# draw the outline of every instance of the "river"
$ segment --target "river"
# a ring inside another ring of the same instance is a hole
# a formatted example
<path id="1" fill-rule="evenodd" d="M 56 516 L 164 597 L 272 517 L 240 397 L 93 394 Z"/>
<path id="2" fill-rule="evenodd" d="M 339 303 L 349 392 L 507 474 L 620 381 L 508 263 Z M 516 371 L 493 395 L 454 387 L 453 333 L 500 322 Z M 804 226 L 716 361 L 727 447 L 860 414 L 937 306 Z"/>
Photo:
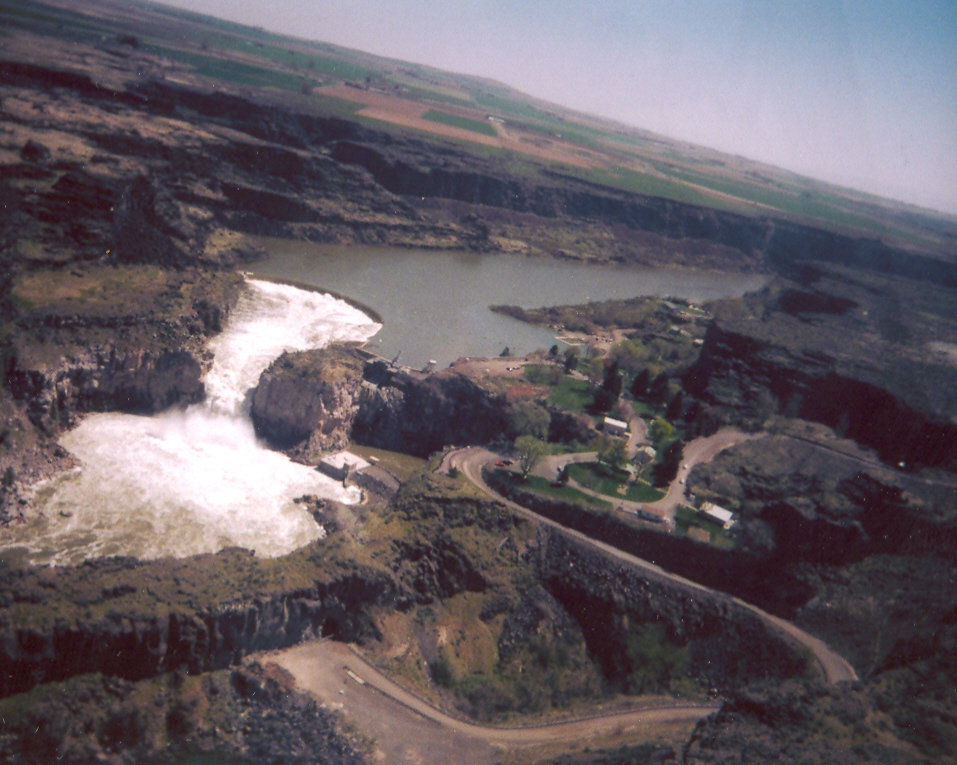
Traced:
<path id="1" fill-rule="evenodd" d="M 697 301 L 737 295 L 760 288 L 767 280 L 765 276 L 679 269 L 653 269 L 624 266 L 598 266 L 547 258 L 360 246 L 336 246 L 276 239 L 261 239 L 269 259 L 254 265 L 256 273 L 296 280 L 344 294 L 374 308 L 383 318 L 383 328 L 370 343 L 370 347 L 389 359 L 400 353 L 400 362 L 417 368 L 434 359 L 441 368 L 460 357 L 497 355 L 506 347 L 519 356 L 555 343 L 553 333 L 488 310 L 491 304 L 512 304 L 528 308 L 649 295 L 678 296 Z"/>

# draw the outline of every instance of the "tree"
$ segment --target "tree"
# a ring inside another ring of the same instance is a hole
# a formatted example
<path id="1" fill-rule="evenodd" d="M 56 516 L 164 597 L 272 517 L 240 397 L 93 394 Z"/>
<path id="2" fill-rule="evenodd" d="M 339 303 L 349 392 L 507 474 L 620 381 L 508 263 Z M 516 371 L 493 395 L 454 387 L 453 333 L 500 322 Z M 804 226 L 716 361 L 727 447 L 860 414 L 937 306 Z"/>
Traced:
<path id="1" fill-rule="evenodd" d="M 598 450 L 598 461 L 606 464 L 613 469 L 621 468 L 627 461 L 627 450 L 625 442 L 619 439 L 609 438 L 606 437 L 600 444 Z"/>
<path id="2" fill-rule="evenodd" d="M 617 400 L 612 393 L 603 387 L 596 389 L 590 409 L 593 413 L 604 413 L 610 411 Z"/>
<path id="3" fill-rule="evenodd" d="M 605 366 L 602 388 L 607 391 L 617 400 L 621 393 L 623 384 L 618 362 L 614 360 Z"/>
<path id="4" fill-rule="evenodd" d="M 661 461 L 655 467 L 654 473 L 655 485 L 660 487 L 669 484 L 677 475 L 681 460 L 684 443 L 680 438 L 669 444 L 664 451 L 661 457 Z"/>
<path id="5" fill-rule="evenodd" d="M 549 432 L 550 416 L 548 411 L 541 405 L 533 401 L 518 401 L 507 405 L 506 414 L 508 422 L 507 431 L 510 436 L 514 438 L 523 435 L 530 435 L 540 439 L 546 438 Z"/>
<path id="6" fill-rule="evenodd" d="M 680 418 L 684 408 L 684 397 L 682 391 L 679 390 L 672 398 L 669 403 L 664 416 L 669 420 L 676 420 Z"/>
<path id="7" fill-rule="evenodd" d="M 545 444 L 541 440 L 529 435 L 523 435 L 515 439 L 514 446 L 517 455 L 518 463 L 521 472 L 522 480 L 526 479 L 533 468 L 545 452 Z"/>
<path id="8" fill-rule="evenodd" d="M 672 437 L 674 433 L 674 427 L 665 418 L 657 417 L 651 424 L 649 428 L 649 435 L 656 448 L 660 448 L 664 441 Z"/>
<path id="9" fill-rule="evenodd" d="M 661 372 L 653 379 L 649 386 L 647 396 L 648 400 L 653 402 L 662 403 L 666 400 L 668 392 L 668 378 L 665 372 Z"/>
<path id="10" fill-rule="evenodd" d="M 571 372 L 577 368 L 579 361 L 579 349 L 575 346 L 570 346 L 564 350 L 564 368 L 566 372 Z"/>
<path id="11" fill-rule="evenodd" d="M 647 393 L 651 380 L 650 374 L 647 368 L 643 368 L 637 374 L 632 382 L 630 390 L 633 396 L 637 399 L 644 399 Z"/>
<path id="12" fill-rule="evenodd" d="M 622 378 L 617 361 L 614 360 L 604 366 L 603 380 L 601 385 L 595 392 L 591 410 L 597 413 L 609 412 L 617 402 L 620 396 L 623 384 Z"/>

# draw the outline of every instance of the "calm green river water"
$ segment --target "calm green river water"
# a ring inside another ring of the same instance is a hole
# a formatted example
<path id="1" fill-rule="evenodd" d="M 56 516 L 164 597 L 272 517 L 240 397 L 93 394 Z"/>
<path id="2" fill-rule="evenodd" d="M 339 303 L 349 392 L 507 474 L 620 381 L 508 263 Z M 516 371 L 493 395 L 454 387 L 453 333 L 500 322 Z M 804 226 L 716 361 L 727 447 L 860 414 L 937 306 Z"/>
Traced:
<path id="1" fill-rule="evenodd" d="M 648 295 L 679 296 L 698 301 L 736 295 L 759 288 L 767 281 L 763 276 L 666 269 L 587 265 L 545 258 L 358 246 L 335 246 L 275 239 L 262 239 L 270 258 L 253 266 L 257 273 L 292 279 L 346 295 L 380 312 L 385 325 L 368 345 L 387 359 L 401 353 L 400 362 L 417 368 L 434 359 L 441 368 L 460 357 L 497 355 L 507 346 L 517 355 L 553 345 L 553 333 L 489 311 L 492 304 L 513 304 L 528 308 Z"/>

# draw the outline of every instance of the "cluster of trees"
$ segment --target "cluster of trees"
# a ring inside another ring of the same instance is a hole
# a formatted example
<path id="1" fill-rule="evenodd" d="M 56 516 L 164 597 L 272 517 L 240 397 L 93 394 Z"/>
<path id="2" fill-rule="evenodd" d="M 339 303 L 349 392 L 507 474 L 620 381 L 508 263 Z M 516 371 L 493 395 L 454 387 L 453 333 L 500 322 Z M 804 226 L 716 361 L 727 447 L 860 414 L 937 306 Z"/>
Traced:
<path id="1" fill-rule="evenodd" d="M 556 386 L 563 375 L 577 369 L 586 373 L 595 383 L 591 404 L 586 408 L 593 416 L 615 411 L 626 389 L 636 400 L 645 402 L 661 414 L 650 423 L 649 435 L 658 455 L 652 470 L 652 478 L 655 486 L 664 486 L 672 481 L 680 468 L 684 439 L 713 432 L 721 425 L 721 414 L 692 397 L 686 395 L 679 382 L 657 366 L 641 366 L 631 363 L 623 364 L 619 344 L 604 358 L 594 349 L 589 349 L 583 354 L 577 347 L 570 347 L 561 352 L 556 344 L 546 354 L 553 364 L 542 364 L 530 371 L 532 382 Z M 545 450 L 545 441 L 555 440 L 550 432 L 551 414 L 541 403 L 528 401 L 511 403 L 508 410 L 509 426 L 508 435 L 514 440 L 523 476 L 527 476 Z M 621 467 L 627 463 L 626 444 L 619 439 L 604 438 L 597 445 L 598 460 L 612 467 Z"/>

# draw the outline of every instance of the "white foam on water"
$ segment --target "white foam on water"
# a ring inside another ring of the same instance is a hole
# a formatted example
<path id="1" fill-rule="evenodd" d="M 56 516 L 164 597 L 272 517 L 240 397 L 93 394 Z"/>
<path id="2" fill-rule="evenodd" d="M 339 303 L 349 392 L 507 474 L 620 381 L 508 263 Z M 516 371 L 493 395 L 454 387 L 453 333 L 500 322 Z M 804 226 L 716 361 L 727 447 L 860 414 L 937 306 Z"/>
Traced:
<path id="1" fill-rule="evenodd" d="M 250 280 L 223 333 L 209 344 L 215 359 L 205 380 L 208 395 L 204 403 L 150 417 L 110 413 L 89 416 L 60 441 L 79 461 L 82 469 L 57 477 L 39 492 L 43 518 L 13 530 L 13 538 L 4 542 L 4 548 L 17 550 L 33 563 L 72 564 L 95 556 L 128 555 L 143 559 L 213 552 L 232 545 L 253 549 L 261 556 L 280 556 L 319 537 L 322 531 L 307 511 L 292 500 L 307 493 L 346 502 L 358 501 L 358 493 L 259 444 L 246 410 L 247 394 L 269 363 L 284 351 L 321 347 L 332 341 L 369 339 L 380 327 L 360 311 L 330 296 L 267 282 Z"/>

